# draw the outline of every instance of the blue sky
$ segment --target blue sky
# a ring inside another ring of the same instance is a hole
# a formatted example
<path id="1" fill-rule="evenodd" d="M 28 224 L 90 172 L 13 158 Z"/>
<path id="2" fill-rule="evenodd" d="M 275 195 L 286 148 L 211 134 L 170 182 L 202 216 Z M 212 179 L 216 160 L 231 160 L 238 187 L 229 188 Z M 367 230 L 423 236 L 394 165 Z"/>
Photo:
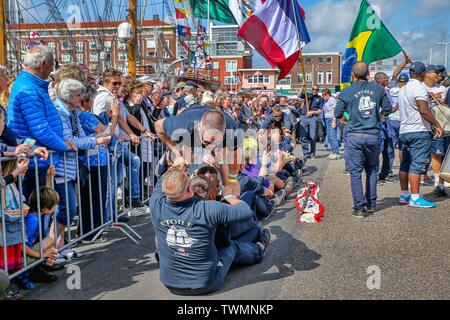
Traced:
<path id="1" fill-rule="evenodd" d="M 368 0 L 374 5 L 379 7 L 379 12 L 382 20 L 397 39 L 407 53 L 415 60 L 429 61 L 431 47 L 433 51 L 432 62 L 436 64 L 444 64 L 444 46 L 436 44 L 441 41 L 450 42 L 450 22 L 448 18 L 450 13 L 450 0 Z M 360 0 L 299 0 L 306 12 L 306 22 L 312 41 L 305 49 L 305 52 L 336 51 L 343 52 L 347 42 L 360 5 Z M 33 4 L 38 6 L 27 11 L 23 11 L 26 20 L 32 22 L 36 20 L 45 21 L 48 15 L 45 4 L 42 0 L 19 0 L 23 7 L 30 8 Z M 145 18 L 150 18 L 155 14 L 162 14 L 162 0 L 148 0 Z M 114 0 L 114 10 L 113 17 L 117 19 L 125 19 L 128 0 Z M 69 5 L 73 5 L 82 2 L 81 0 L 55 0 L 59 7 L 65 20 L 70 14 L 67 9 Z M 268 66 L 262 58 L 255 56 L 254 67 L 263 67 Z M 103 13 L 104 0 L 97 0 L 99 13 Z M 93 1 L 85 1 L 91 5 L 90 14 L 94 17 Z M 146 0 L 137 0 L 143 4 Z"/>

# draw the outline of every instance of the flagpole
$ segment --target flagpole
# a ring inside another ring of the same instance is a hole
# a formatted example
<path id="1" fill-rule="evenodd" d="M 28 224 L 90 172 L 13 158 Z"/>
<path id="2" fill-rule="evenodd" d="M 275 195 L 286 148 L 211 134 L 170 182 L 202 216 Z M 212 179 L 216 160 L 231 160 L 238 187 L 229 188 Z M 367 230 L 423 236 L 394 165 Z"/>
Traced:
<path id="1" fill-rule="evenodd" d="M 300 54 L 299 58 L 301 62 L 301 67 L 303 78 L 303 83 L 304 83 L 303 87 L 305 95 L 306 108 L 306 112 L 308 113 L 310 109 L 309 108 L 309 102 L 306 84 L 305 67 L 303 56 L 302 52 L 300 35 L 298 31 L 299 27 L 298 28 L 298 23 L 296 11 L 295 2 L 297 0 L 292 0 L 293 10 L 294 10 L 294 14 L 297 30 L 299 45 Z"/>
<path id="2" fill-rule="evenodd" d="M 211 51 L 211 46 L 210 48 L 211 42 L 211 28 L 210 7 L 210 0 L 208 0 L 207 20 L 207 28 L 208 28 L 207 32 L 208 38 L 208 59 L 210 59 Z M 211 72 L 212 72 L 209 68 L 208 72 L 208 76 L 210 80 L 212 79 L 212 75 Z"/>

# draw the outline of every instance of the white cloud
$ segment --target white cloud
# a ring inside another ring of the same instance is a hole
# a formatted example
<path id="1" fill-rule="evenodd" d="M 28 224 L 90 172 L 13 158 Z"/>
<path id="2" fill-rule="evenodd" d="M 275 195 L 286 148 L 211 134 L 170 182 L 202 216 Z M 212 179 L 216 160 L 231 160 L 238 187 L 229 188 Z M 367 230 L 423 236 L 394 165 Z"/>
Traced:
<path id="1" fill-rule="evenodd" d="M 422 0 L 418 1 L 418 7 L 413 12 L 414 16 L 419 17 L 425 17 L 432 16 L 436 14 L 446 10 L 448 12 L 450 9 L 450 1 L 448 0 Z"/>

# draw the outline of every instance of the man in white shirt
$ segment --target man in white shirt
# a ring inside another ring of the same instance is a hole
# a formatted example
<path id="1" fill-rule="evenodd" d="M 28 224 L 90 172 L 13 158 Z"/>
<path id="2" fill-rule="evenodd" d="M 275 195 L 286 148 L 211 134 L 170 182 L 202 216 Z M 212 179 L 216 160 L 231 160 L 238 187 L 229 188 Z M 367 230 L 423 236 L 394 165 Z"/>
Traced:
<path id="1" fill-rule="evenodd" d="M 444 185 L 444 180 L 439 177 L 441 171 L 442 165 L 442 158 L 445 154 L 445 138 L 441 137 L 442 138 L 433 138 L 431 144 L 431 165 L 434 176 L 434 187 L 435 185 L 434 195 L 437 197 L 447 197 Z M 430 65 L 426 67 L 427 71 L 424 78 L 423 83 L 428 92 L 430 99 L 430 108 L 433 108 L 439 103 L 435 100 L 442 101 L 442 98 L 445 94 L 445 87 L 439 85 L 440 81 L 439 72 L 438 66 Z"/>
<path id="2" fill-rule="evenodd" d="M 432 208 L 436 207 L 436 203 L 425 200 L 420 194 L 420 176 L 425 173 L 430 161 L 432 132 L 431 134 L 431 126 L 435 126 L 435 137 L 442 137 L 443 133 L 443 129 L 435 118 L 429 107 L 429 98 L 427 90 L 422 83 L 426 70 L 425 65 L 420 62 L 414 62 L 410 68 L 410 80 L 406 86 L 401 89 L 399 96 L 399 108 L 401 121 L 400 130 L 400 139 L 403 144 L 403 158 L 400 168 L 400 180 L 402 193 L 399 202 L 402 206 L 407 204 L 411 207 L 422 208 Z M 411 192 L 409 192 L 408 181 L 411 187 Z"/>

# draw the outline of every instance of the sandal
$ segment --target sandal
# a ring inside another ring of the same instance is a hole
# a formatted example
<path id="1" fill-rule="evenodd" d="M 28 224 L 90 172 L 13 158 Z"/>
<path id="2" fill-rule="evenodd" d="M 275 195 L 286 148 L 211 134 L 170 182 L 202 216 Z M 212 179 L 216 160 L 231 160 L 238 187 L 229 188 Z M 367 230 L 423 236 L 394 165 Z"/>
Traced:
<path id="1" fill-rule="evenodd" d="M 18 300 L 22 298 L 23 296 L 23 295 L 20 291 L 16 291 L 9 288 L 6 288 L 4 292 L 5 296 L 5 300 Z"/>

